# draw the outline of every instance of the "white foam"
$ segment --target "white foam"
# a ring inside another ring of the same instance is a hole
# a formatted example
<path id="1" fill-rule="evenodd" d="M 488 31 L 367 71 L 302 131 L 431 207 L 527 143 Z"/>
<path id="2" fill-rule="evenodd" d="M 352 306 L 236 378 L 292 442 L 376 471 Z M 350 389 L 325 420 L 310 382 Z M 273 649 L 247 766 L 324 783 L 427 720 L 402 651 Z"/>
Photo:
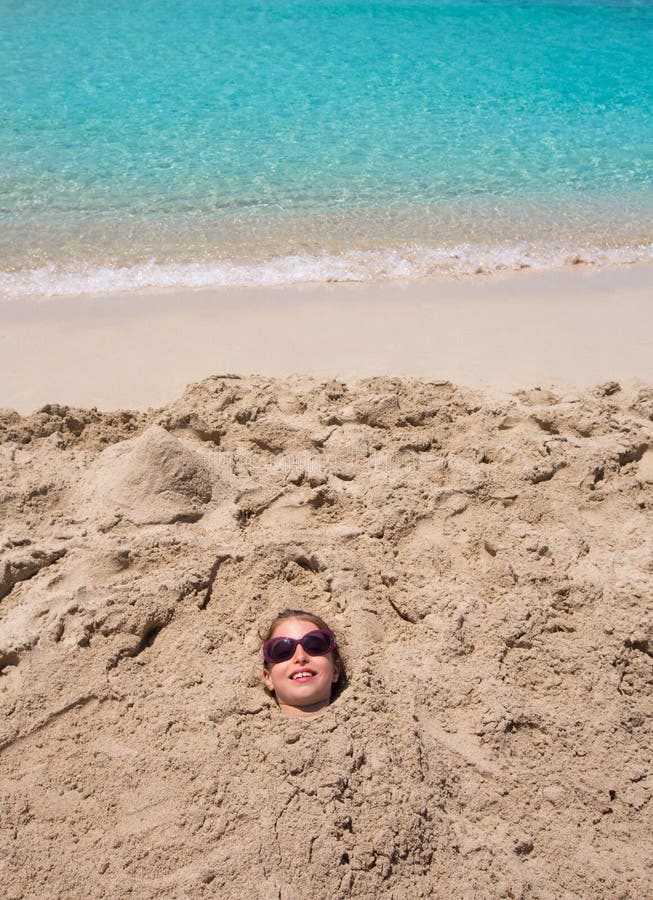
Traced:
<path id="1" fill-rule="evenodd" d="M 449 248 L 411 247 L 369 251 L 355 250 L 317 255 L 291 255 L 250 262 L 223 260 L 183 263 L 150 261 L 142 264 L 122 267 L 80 265 L 76 267 L 60 267 L 50 264 L 39 268 L 0 273 L 0 295 L 6 299 L 25 297 L 50 297 L 86 294 L 109 294 L 161 288 L 187 288 L 275 286 L 305 283 L 346 282 L 369 282 L 393 280 L 412 280 L 438 276 L 460 277 L 469 275 L 527 268 L 546 269 L 581 263 L 600 266 L 609 266 L 653 260 L 653 243 L 609 248 L 585 247 L 575 250 L 566 247 L 520 245 L 483 247 L 470 244 L 462 244 Z"/>

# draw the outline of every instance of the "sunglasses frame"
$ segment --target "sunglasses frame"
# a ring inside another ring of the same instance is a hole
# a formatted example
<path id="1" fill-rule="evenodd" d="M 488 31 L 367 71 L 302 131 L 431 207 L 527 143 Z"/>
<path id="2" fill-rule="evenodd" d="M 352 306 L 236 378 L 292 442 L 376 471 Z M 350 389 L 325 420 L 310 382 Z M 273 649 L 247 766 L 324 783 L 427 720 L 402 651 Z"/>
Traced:
<path id="1" fill-rule="evenodd" d="M 335 635 L 329 630 L 320 628 L 316 628 L 308 632 L 299 639 L 283 636 L 282 635 L 270 638 L 263 643 L 263 655 L 266 663 L 271 665 L 287 661 L 291 659 L 295 652 L 298 644 L 301 645 L 305 652 L 310 656 L 325 656 L 334 651 L 336 647 L 336 642 Z M 309 651 L 304 642 L 309 637 L 319 634 L 327 638 L 328 644 L 328 648 L 323 652 L 318 653 Z M 292 648 L 289 654 L 281 659 L 272 659 L 269 650 L 279 641 L 292 641 Z"/>

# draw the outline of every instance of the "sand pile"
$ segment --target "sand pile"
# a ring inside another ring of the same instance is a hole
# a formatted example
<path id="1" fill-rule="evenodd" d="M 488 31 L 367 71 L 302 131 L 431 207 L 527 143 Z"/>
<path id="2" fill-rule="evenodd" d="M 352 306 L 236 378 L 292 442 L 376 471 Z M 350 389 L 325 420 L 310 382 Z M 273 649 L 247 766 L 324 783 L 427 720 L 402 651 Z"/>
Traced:
<path id="1" fill-rule="evenodd" d="M 349 385 L 310 380 L 215 377 L 188 388 L 181 399 L 158 411 L 112 414 L 49 406 L 32 416 L 0 413 L 0 869 L 4 898 L 161 898 L 490 897 L 643 897 L 651 894 L 653 759 L 653 389 L 626 392 L 613 382 L 582 394 L 529 390 L 502 402 L 443 383 L 372 379 Z M 340 634 L 348 666 L 349 686 L 320 719 L 308 723 L 281 717 L 260 686 L 259 628 L 283 606 L 307 608 L 325 617 Z"/>

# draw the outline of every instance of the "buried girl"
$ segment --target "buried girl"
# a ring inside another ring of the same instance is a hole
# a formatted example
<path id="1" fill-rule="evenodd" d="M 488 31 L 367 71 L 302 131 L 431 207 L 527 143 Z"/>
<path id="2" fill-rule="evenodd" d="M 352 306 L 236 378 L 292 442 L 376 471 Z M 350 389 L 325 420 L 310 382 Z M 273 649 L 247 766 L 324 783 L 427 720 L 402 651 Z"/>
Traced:
<path id="1" fill-rule="evenodd" d="M 332 631 L 320 617 L 300 610 L 287 609 L 280 613 L 273 622 L 263 643 L 263 656 L 264 660 L 263 679 L 265 686 L 275 697 L 283 715 L 310 718 L 320 713 L 331 701 L 344 684 L 344 666 L 336 644 L 336 638 Z"/>

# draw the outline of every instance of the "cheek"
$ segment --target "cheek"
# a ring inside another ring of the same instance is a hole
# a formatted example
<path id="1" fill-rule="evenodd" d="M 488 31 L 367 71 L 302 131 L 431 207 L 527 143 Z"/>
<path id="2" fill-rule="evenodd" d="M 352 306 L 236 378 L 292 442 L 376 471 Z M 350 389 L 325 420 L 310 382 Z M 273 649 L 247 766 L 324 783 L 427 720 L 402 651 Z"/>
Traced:
<path id="1" fill-rule="evenodd" d="M 280 663 L 270 667 L 270 669 L 264 670 L 264 678 L 266 672 L 267 674 L 266 683 L 269 689 L 276 692 L 279 688 L 283 689 L 288 676 L 288 665 L 284 663 Z"/>
<path id="2" fill-rule="evenodd" d="M 335 661 L 331 659 L 325 661 L 324 670 L 330 681 L 335 682 L 338 680 L 339 674 L 339 667 Z"/>

